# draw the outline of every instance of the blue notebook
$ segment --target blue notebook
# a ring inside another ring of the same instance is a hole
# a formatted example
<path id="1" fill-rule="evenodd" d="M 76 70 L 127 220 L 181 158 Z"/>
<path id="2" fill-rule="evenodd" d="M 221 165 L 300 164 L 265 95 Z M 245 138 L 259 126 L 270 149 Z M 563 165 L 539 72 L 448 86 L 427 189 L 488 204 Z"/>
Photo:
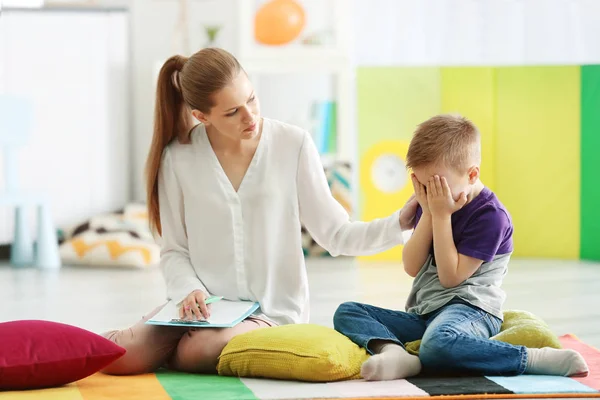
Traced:
<path id="1" fill-rule="evenodd" d="M 233 327 L 254 313 L 259 307 L 259 302 L 220 300 L 214 302 L 210 305 L 211 309 L 211 317 L 207 320 L 201 320 L 193 321 L 181 320 L 179 316 L 179 308 L 172 301 L 168 302 L 162 310 L 146 322 L 146 324 L 169 326 L 180 326 L 200 328 L 204 327 L 209 328 L 224 328 Z"/>

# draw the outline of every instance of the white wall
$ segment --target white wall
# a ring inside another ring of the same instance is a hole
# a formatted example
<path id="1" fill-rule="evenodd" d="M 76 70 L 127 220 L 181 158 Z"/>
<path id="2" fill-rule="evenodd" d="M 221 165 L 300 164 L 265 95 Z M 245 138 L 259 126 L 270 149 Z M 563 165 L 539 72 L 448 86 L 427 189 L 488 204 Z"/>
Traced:
<path id="1" fill-rule="evenodd" d="M 388 0 L 353 0 L 356 8 L 355 51 L 357 65 L 484 65 L 574 63 L 600 62 L 600 1 L 596 0 Z M 132 87 L 133 187 L 134 199 L 144 200 L 143 167 L 151 137 L 154 99 L 154 71 L 157 60 L 163 60 L 178 50 L 173 47 L 173 34 L 178 15 L 178 0 L 97 0 L 101 4 L 130 6 L 131 10 Z M 301 105 L 310 99 L 327 97 L 331 90 L 328 78 L 305 76 L 296 79 L 291 86 L 296 90 L 282 97 L 279 89 L 283 83 L 289 84 L 289 76 L 257 80 L 264 112 L 268 116 L 296 122 L 302 119 Z M 219 35 L 219 45 L 235 53 L 237 49 L 237 15 L 234 0 L 189 0 L 190 10 L 188 14 L 192 50 L 200 49 L 206 40 L 201 25 L 205 23 L 220 23 L 224 26 Z"/>
<path id="2" fill-rule="evenodd" d="M 583 64 L 600 62 L 600 0 L 429 0 L 425 1 L 405 0 L 356 0 L 362 17 L 357 19 L 356 50 L 357 62 L 361 65 L 434 65 L 520 65 Z"/>

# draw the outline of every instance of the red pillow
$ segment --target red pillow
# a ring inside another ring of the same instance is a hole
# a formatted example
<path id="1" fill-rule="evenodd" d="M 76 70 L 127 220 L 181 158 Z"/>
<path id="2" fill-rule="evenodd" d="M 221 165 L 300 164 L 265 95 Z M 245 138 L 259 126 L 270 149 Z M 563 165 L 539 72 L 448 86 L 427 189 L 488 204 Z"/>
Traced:
<path id="1" fill-rule="evenodd" d="M 0 390 L 19 390 L 44 388 L 64 385 L 84 378 L 97 372 L 126 353 L 125 349 L 102 337 L 89 331 L 69 325 L 48 321 L 30 320 L 0 323 Z"/>

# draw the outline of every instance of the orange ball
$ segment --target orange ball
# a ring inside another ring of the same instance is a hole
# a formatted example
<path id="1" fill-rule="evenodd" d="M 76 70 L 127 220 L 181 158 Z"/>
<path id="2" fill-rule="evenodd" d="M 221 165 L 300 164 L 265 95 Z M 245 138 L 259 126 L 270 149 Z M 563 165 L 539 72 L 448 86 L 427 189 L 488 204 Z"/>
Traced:
<path id="1" fill-rule="evenodd" d="M 290 42 L 297 38 L 302 31 L 305 25 L 305 14 L 304 10 L 300 4 L 293 0 L 271 0 L 263 5 L 257 12 L 255 16 L 255 39 L 260 43 L 268 45 L 282 45 Z"/>

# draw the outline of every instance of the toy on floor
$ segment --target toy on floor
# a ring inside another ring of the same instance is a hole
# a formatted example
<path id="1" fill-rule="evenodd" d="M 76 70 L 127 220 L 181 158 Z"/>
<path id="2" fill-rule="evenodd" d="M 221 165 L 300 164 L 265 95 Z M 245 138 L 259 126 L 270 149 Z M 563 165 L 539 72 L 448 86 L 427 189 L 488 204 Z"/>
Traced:
<path id="1" fill-rule="evenodd" d="M 63 241 L 60 246 L 60 253 L 63 263 L 72 265 L 131 267 L 150 267 L 158 265 L 160 257 L 160 247 L 154 240 L 149 228 L 147 212 L 144 204 L 129 204 L 121 211 L 99 215 L 70 228 L 64 230 Z"/>

